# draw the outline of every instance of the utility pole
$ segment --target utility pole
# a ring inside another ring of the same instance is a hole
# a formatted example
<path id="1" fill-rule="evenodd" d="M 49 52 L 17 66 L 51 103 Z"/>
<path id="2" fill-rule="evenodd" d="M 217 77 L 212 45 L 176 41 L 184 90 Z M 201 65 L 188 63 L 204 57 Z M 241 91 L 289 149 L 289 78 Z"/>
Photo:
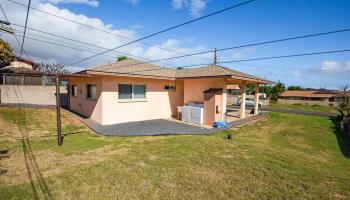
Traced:
<path id="1" fill-rule="evenodd" d="M 214 63 L 213 63 L 215 67 L 217 64 L 217 50 L 215 47 L 214 52 Z"/>
<path id="2" fill-rule="evenodd" d="M 61 126 L 61 120 L 60 103 L 60 92 L 59 79 L 59 75 L 57 71 L 55 77 L 56 81 L 56 106 L 57 128 L 57 141 L 59 146 L 63 145 L 62 144 Z"/>

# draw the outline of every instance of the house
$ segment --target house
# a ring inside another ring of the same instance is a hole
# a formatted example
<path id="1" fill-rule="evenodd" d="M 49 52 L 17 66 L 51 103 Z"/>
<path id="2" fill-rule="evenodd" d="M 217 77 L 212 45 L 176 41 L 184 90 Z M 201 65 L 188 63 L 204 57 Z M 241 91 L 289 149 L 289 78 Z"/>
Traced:
<path id="1" fill-rule="evenodd" d="M 9 66 L 4 67 L 0 69 L 0 104 L 16 104 L 20 103 L 28 105 L 51 106 L 56 106 L 56 90 L 54 81 L 54 77 L 49 75 L 45 73 L 40 72 L 33 69 L 35 62 L 27 59 L 22 58 L 18 56 L 14 56 L 14 59 Z M 60 86 L 60 98 L 61 106 L 68 106 L 68 92 L 65 86 Z"/>
<path id="2" fill-rule="evenodd" d="M 156 119 L 167 119 L 178 115 L 178 107 L 192 103 L 202 105 L 204 110 L 204 124 L 210 125 L 215 121 L 226 119 L 226 109 L 227 85 L 240 85 L 241 93 L 244 97 L 247 83 L 251 83 L 256 84 L 257 91 L 259 84 L 267 84 L 271 82 L 258 77 L 233 70 L 224 67 L 212 65 L 204 67 L 185 69 L 170 69 L 129 58 L 125 60 L 110 64 L 101 66 L 75 73 L 75 75 L 80 75 L 80 77 L 69 77 L 70 91 L 70 109 L 103 125 L 107 125 L 128 122 Z M 245 118 L 245 104 L 243 103 L 241 109 L 240 117 Z M 255 110 L 255 114 L 259 113 L 256 105 Z"/>
<path id="3" fill-rule="evenodd" d="M 309 105 L 315 105 L 315 104 L 327 106 L 334 105 L 336 102 L 336 97 L 337 93 L 334 91 L 313 90 L 311 91 L 306 90 L 304 91 L 286 91 L 281 94 L 279 99 L 278 101 L 279 103 L 292 104 L 300 104 L 298 103 Z"/>

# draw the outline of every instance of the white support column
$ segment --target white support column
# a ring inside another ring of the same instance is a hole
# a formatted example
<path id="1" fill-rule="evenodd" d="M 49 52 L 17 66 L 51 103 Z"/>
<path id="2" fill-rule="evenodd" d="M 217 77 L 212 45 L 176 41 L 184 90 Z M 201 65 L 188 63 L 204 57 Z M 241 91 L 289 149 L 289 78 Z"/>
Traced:
<path id="1" fill-rule="evenodd" d="M 244 81 L 241 85 L 241 102 L 240 117 L 241 119 L 245 118 L 246 102 L 246 84 L 248 84 Z"/>
<path id="2" fill-rule="evenodd" d="M 257 83 L 255 87 L 254 103 L 254 115 L 258 115 L 258 110 L 259 104 L 258 106 L 259 98 L 259 94 L 258 96 L 259 92 L 259 84 Z"/>

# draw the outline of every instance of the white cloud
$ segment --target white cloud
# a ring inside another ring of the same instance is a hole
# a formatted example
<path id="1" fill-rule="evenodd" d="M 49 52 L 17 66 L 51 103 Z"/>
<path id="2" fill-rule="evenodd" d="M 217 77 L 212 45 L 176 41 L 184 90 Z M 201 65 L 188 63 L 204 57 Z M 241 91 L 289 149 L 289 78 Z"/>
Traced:
<path id="1" fill-rule="evenodd" d="M 234 51 L 228 59 L 238 60 L 247 58 L 247 55 L 253 52 L 254 50 L 255 52 L 255 48 L 246 48 L 242 49 L 239 50 L 235 51 Z"/>
<path id="2" fill-rule="evenodd" d="M 194 17 L 198 17 L 200 16 L 202 11 L 206 8 L 207 1 L 203 0 L 192 0 L 191 3 L 191 12 Z"/>
<path id="3" fill-rule="evenodd" d="M 40 0 L 38 1 L 43 3 L 48 2 L 54 4 L 68 4 L 72 3 L 77 4 L 84 4 L 95 7 L 98 7 L 99 3 L 98 0 Z"/>
<path id="4" fill-rule="evenodd" d="M 208 2 L 208 0 L 172 0 L 171 4 L 173 8 L 174 9 L 176 10 L 184 8 L 188 8 L 190 12 L 193 17 L 198 17 L 200 16 L 202 11 L 205 9 Z"/>
<path id="5" fill-rule="evenodd" d="M 301 71 L 297 69 L 293 71 L 293 75 L 296 76 L 300 76 L 301 75 Z"/>
<path id="6" fill-rule="evenodd" d="M 158 46 L 162 48 L 152 47 L 151 47 L 145 50 L 144 53 L 145 56 L 150 58 L 159 59 L 177 56 L 191 53 L 196 52 L 204 51 L 205 47 L 201 46 L 191 47 L 193 48 L 185 47 L 181 47 L 185 42 L 180 41 L 175 39 L 168 39 Z M 185 57 L 180 59 L 176 59 L 167 61 L 166 62 L 171 64 L 174 65 L 186 65 L 190 64 L 207 63 L 211 61 L 212 59 L 212 54 L 202 54 L 204 55 L 189 57 Z M 171 50 L 172 51 L 167 51 L 163 49 Z"/>
<path id="7" fill-rule="evenodd" d="M 133 6 L 137 5 L 140 1 L 141 0 L 124 0 L 127 2 L 133 5 Z"/>
<path id="8" fill-rule="evenodd" d="M 324 72 L 329 73 L 350 73 L 350 61 L 348 62 L 329 61 L 328 61 L 324 61 L 321 66 L 321 70 Z"/>
<path id="9" fill-rule="evenodd" d="M 28 27 L 29 27 L 70 38 L 84 42 L 104 47 L 108 49 L 127 43 L 131 40 L 119 37 L 73 23 L 39 12 L 30 12 Z M 35 62 L 55 62 L 65 64 L 70 64 L 78 60 L 85 58 L 94 54 L 82 51 L 43 43 L 27 38 L 24 46 L 26 51 Z M 168 39 L 158 45 L 171 50 L 171 52 L 154 47 L 150 47 L 137 43 L 118 49 L 119 51 L 150 59 L 156 59 L 181 55 L 181 53 L 192 53 L 195 51 L 201 51 L 206 49 L 203 46 L 193 45 L 193 43 L 175 39 Z M 116 29 L 110 24 L 106 24 L 101 20 L 97 18 L 93 18 L 83 15 L 76 14 L 67 9 L 62 9 L 50 3 L 38 3 L 33 5 L 37 8 L 56 15 L 98 28 L 118 35 L 122 35 L 129 38 L 134 39 L 138 38 L 136 30 L 131 29 Z M 9 3 L 3 3 L 4 7 L 11 23 L 24 25 L 25 15 L 19 13 L 26 13 L 26 8 Z M 40 33 L 27 29 L 28 37 L 44 40 L 48 39 L 39 38 L 29 34 L 34 34 L 54 39 L 53 43 L 59 43 L 90 51 L 97 53 L 104 50 L 93 47 L 58 38 Z M 115 61 L 117 57 L 122 54 L 114 52 L 110 52 L 106 54 L 114 57 L 101 56 L 85 61 L 74 66 L 73 70 L 90 67 Z M 178 65 L 183 64 L 188 65 L 199 61 L 203 62 L 202 58 L 195 57 L 169 61 L 165 62 Z M 13 36 L 5 34 L 2 34 L 10 43 L 18 53 L 20 49 Z M 23 28 L 15 26 L 14 27 L 19 35 L 23 35 Z M 4 18 L 0 13 L 0 18 Z"/>

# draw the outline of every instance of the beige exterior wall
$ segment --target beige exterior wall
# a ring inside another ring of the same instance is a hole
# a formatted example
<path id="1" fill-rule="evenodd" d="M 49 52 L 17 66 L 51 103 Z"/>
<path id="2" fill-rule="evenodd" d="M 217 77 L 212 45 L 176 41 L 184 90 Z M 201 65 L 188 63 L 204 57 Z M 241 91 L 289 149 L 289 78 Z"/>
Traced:
<path id="1" fill-rule="evenodd" d="M 215 121 L 225 119 L 226 107 L 226 80 L 221 78 L 209 79 L 164 80 L 156 79 L 108 76 L 97 76 L 86 78 L 70 78 L 70 85 L 77 85 L 77 97 L 70 96 L 70 109 L 92 119 L 97 122 L 103 125 L 107 125 L 135 121 L 139 121 L 155 119 L 163 119 L 170 118 L 177 115 L 177 107 L 192 102 L 200 102 L 204 103 L 204 91 L 213 88 L 222 88 L 224 92 L 220 97 L 216 97 L 215 101 L 219 106 L 219 113 L 215 115 Z M 146 85 L 146 100 L 118 100 L 118 84 L 135 84 Z M 86 87 L 87 83 L 96 84 L 97 96 L 94 100 L 86 99 Z M 164 85 L 176 85 L 176 90 L 165 90 Z M 207 111 L 204 115 L 215 114 L 214 107 Z"/>
<path id="2" fill-rule="evenodd" d="M 11 67 L 20 68 L 18 67 L 23 67 L 29 69 L 31 69 L 32 71 L 33 67 L 33 66 L 24 62 L 16 61 L 12 61 L 10 65 Z"/>
<path id="3" fill-rule="evenodd" d="M 77 85 L 77 95 L 78 96 L 74 97 L 70 95 L 70 109 L 84 116 L 89 117 L 95 121 L 99 123 L 103 124 L 102 111 L 102 95 L 101 97 L 102 89 L 102 77 L 95 77 L 91 78 L 71 78 L 70 81 L 70 85 Z M 96 99 L 92 100 L 93 99 L 88 99 L 86 98 L 87 92 L 87 84 L 96 84 Z"/>
<path id="4" fill-rule="evenodd" d="M 165 118 L 170 118 L 177 115 L 177 105 L 183 105 L 183 81 L 137 78 L 123 77 L 105 76 L 97 76 L 94 78 L 71 78 L 70 83 L 78 86 L 78 93 L 77 97 L 71 97 L 70 105 L 72 110 L 92 119 L 104 125 L 107 125 L 126 122 L 147 120 Z M 137 84 L 146 85 L 146 100 L 118 100 L 118 84 Z M 96 84 L 97 92 L 97 96 L 96 100 L 90 100 L 86 99 L 86 84 L 89 83 Z M 165 90 L 164 85 L 176 85 L 176 90 Z"/>
<path id="5" fill-rule="evenodd" d="M 226 88 L 226 80 L 222 78 L 213 78 L 211 79 L 185 79 L 184 82 L 184 103 L 186 104 L 192 102 L 204 102 L 204 96 L 203 92 L 211 88 Z"/>
<path id="6" fill-rule="evenodd" d="M 216 97 L 216 100 L 220 99 L 220 101 L 215 101 L 218 103 L 219 107 L 219 112 L 218 114 L 214 113 L 212 108 L 205 109 L 204 112 L 204 116 L 208 116 L 210 112 L 210 114 L 214 114 L 220 116 L 219 120 L 216 116 L 215 119 L 216 121 L 221 120 L 225 120 L 226 116 L 226 112 L 227 90 L 227 83 L 226 79 L 220 78 L 213 78 L 209 79 L 185 79 L 184 82 L 184 103 L 186 104 L 192 102 L 200 102 L 204 103 L 204 94 L 203 92 L 211 88 L 221 88 L 223 89 L 223 93 L 221 97 Z M 203 119 L 208 122 L 211 120 L 209 120 Z"/>

